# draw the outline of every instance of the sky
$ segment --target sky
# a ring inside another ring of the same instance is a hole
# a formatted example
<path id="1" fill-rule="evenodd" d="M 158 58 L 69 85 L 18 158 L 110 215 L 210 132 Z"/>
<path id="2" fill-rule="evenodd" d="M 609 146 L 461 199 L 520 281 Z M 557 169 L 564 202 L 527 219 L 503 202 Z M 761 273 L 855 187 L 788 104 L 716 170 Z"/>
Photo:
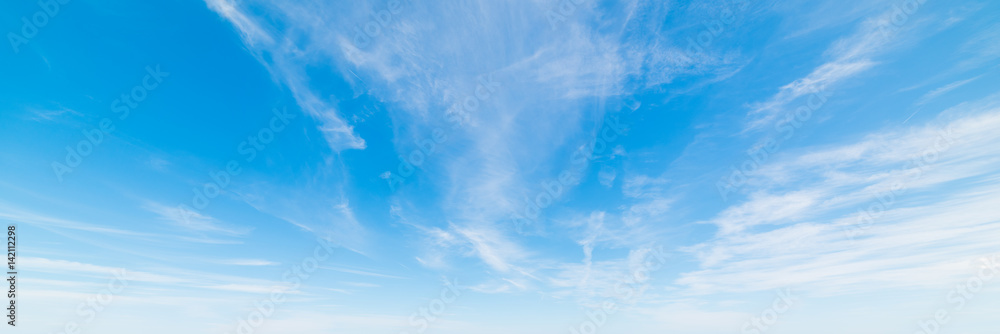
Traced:
<path id="1" fill-rule="evenodd" d="M 7 44 L 0 48 L 0 220 L 17 229 L 17 332 L 27 333 L 689 333 L 985 333 L 995 330 L 1000 300 L 1000 50 L 1000 1 L 600 1 L 594 0 L 446 1 L 386 0 L 336 1 L 210 0 L 127 1 L 45 0 L 4 2 L 0 16 Z"/>

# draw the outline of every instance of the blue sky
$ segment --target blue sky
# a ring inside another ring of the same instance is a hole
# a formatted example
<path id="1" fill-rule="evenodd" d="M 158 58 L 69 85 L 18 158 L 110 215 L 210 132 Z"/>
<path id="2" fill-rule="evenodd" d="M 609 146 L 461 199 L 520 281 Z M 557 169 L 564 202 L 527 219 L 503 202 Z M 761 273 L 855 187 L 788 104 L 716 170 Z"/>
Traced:
<path id="1" fill-rule="evenodd" d="M 989 1 L 816 1 L 805 3 L 722 1 L 309 1 L 225 0 L 144 2 L 140 1 L 5 2 L 0 15 L 8 44 L 0 52 L 0 219 L 19 229 L 19 329 L 27 333 L 313 333 L 711 333 L 845 333 L 985 332 L 995 328 L 1000 280 L 988 275 L 998 262 L 1000 166 L 1000 3 Z"/>

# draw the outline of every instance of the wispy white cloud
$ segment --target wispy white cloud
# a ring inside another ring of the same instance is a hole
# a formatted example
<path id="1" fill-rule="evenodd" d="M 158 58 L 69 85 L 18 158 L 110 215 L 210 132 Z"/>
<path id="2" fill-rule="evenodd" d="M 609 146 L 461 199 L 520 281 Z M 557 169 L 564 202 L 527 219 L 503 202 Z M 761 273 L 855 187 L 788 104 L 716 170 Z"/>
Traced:
<path id="1" fill-rule="evenodd" d="M 508 219 L 572 162 L 567 150 L 587 145 L 606 114 L 632 108 L 619 97 L 701 74 L 723 79 L 741 70 L 745 60 L 738 52 L 721 48 L 691 57 L 662 25 L 671 6 L 653 2 L 633 2 L 607 10 L 627 13 L 624 20 L 586 5 L 554 33 L 543 17 L 551 2 L 471 2 L 406 6 L 383 25 L 371 17 L 381 3 L 342 3 L 335 11 L 321 3 L 253 1 L 254 7 L 272 11 L 258 19 L 245 10 L 240 13 L 251 22 L 269 22 L 265 28 L 241 28 L 244 18 L 225 16 L 247 36 L 266 31 L 282 42 L 251 41 L 270 56 L 264 63 L 289 87 L 303 109 L 326 118 L 332 147 L 360 148 L 366 145 L 312 83 L 331 75 L 348 83 L 355 96 L 366 95 L 383 103 L 391 123 L 395 153 L 405 156 L 419 148 L 415 143 L 437 129 L 446 129 L 448 137 L 394 196 L 389 215 L 418 233 L 416 261 L 431 269 L 449 269 L 451 262 L 474 260 L 483 263 L 487 277 L 471 285 L 472 290 L 487 293 L 519 292 L 542 287 L 558 298 L 601 297 L 641 254 L 683 222 L 671 220 L 680 196 L 669 192 L 677 185 L 665 177 L 633 175 L 603 168 L 595 181 L 609 188 L 620 182 L 627 201 L 615 209 L 542 215 L 537 226 L 567 236 L 576 251 L 570 258 L 537 251 L 511 229 Z M 749 184 L 759 189 L 746 202 L 733 205 L 705 222 L 720 227 L 714 239 L 685 249 L 695 255 L 702 268 L 683 275 L 676 283 L 689 293 L 766 290 L 794 283 L 810 287 L 829 285 L 828 293 L 884 283 L 929 270 L 960 268 L 956 258 L 972 256 L 985 245 L 979 238 L 964 247 L 948 245 L 947 255 L 922 264 L 913 257 L 891 257 L 879 241 L 914 252 L 899 239 L 876 231 L 851 244 L 840 231 L 852 205 L 865 204 L 870 192 L 906 171 L 898 165 L 918 152 L 934 128 L 878 133 L 860 142 L 800 154 L 763 168 Z M 748 130 L 769 125 L 794 102 L 819 91 L 830 91 L 882 63 L 879 57 L 915 37 L 903 36 L 921 22 L 887 34 L 883 28 L 892 12 L 861 21 L 849 36 L 829 45 L 820 63 L 750 108 Z M 352 240 L 368 231 L 361 227 L 341 190 L 319 189 L 290 196 L 279 205 L 253 197 L 247 200 L 258 209 L 314 232 L 332 222 Z M 500 90 L 477 102 L 467 122 L 453 129 L 444 121 L 447 109 L 474 95 L 481 79 L 500 82 Z M 920 206 L 910 204 L 895 208 L 884 230 L 913 225 L 921 232 L 901 235 L 930 242 L 935 228 L 929 220 L 907 220 Z M 927 175 L 909 187 L 924 190 L 965 177 Z M 359 45 L 357 29 L 374 22 L 381 32 Z M 855 17 L 889 7 L 884 1 L 844 15 Z M 961 227 L 992 233 L 989 223 L 979 218 Z M 930 276 L 925 280 L 902 278 L 903 286 L 923 286 L 944 276 Z M 947 211 L 982 208 L 956 197 Z M 956 170 L 978 176 L 985 159 Z M 724 316 L 732 321 L 738 313 L 689 312 L 694 317 Z M 849 265 L 861 255 L 874 258 L 855 267 Z M 586 24 L 597 18 L 608 18 L 601 28 Z M 368 270 L 332 269 L 362 276 Z M 656 34 L 630 36 L 632 30 L 652 31 Z M 576 182 L 563 187 L 568 195 Z M 247 191 L 251 194 L 289 192 Z M 898 263 L 900 268 L 880 269 Z"/>
<path id="2" fill-rule="evenodd" d="M 614 169 L 604 165 L 598 174 L 598 179 L 601 185 L 609 188 L 613 187 L 615 180 L 617 176 L 617 171 Z"/>
<path id="3" fill-rule="evenodd" d="M 240 199 L 258 211 L 312 233 L 337 245 L 362 254 L 369 253 L 373 248 L 371 232 L 358 219 L 349 199 L 344 190 L 345 181 L 341 162 L 334 160 L 324 162 L 315 167 L 316 171 L 310 171 L 298 176 L 289 182 L 277 183 L 264 179 L 249 182 L 246 186 L 240 187 L 234 190 Z M 252 179 L 254 176 L 245 176 Z"/>
<path id="4" fill-rule="evenodd" d="M 273 266 L 281 264 L 276 262 L 266 260 L 258 259 L 227 259 L 225 260 L 220 260 L 215 262 L 218 263 L 227 265 L 244 266 Z"/>
<path id="5" fill-rule="evenodd" d="M 249 234 L 253 229 L 248 227 L 234 227 L 221 222 L 213 217 L 177 206 L 173 207 L 153 202 L 147 202 L 143 208 L 157 215 L 159 219 L 193 232 L 210 233 L 215 233 L 230 236 L 241 236 Z"/>
<path id="6" fill-rule="evenodd" d="M 321 123 L 320 131 L 324 134 L 331 149 L 338 152 L 347 149 L 364 149 L 366 145 L 364 140 L 358 137 L 340 112 L 331 101 L 323 100 L 309 85 L 308 76 L 304 73 L 304 67 L 311 65 L 309 59 L 301 57 L 304 51 L 291 42 L 294 36 L 286 35 L 262 24 L 260 19 L 232 0 L 205 0 L 208 7 L 230 22 L 239 33 L 247 45 L 262 64 L 266 66 L 278 80 L 289 88 L 301 109 L 306 112 Z"/>
<path id="7" fill-rule="evenodd" d="M 695 58 L 685 54 L 683 45 L 666 36 L 648 35 L 640 31 L 665 31 L 662 21 L 673 7 L 669 4 L 637 1 L 608 8 L 615 16 L 591 3 L 582 4 L 554 30 L 544 15 L 555 3 L 474 1 L 460 4 L 424 4 L 419 7 L 405 1 L 398 12 L 382 12 L 381 4 L 362 2 L 341 5 L 334 11 L 323 4 L 251 1 L 254 6 L 210 3 L 210 7 L 232 22 L 245 36 L 270 35 L 275 42 L 251 38 L 249 43 L 269 56 L 268 65 L 291 89 L 304 109 L 326 109 L 317 91 L 304 84 L 317 75 L 332 75 L 351 84 L 356 96 L 365 93 L 387 104 L 386 112 L 394 124 L 394 148 L 404 157 L 417 148 L 415 142 L 446 126 L 448 139 L 417 171 L 434 188 L 419 191 L 440 194 L 440 206 L 448 227 L 418 228 L 430 244 L 416 259 L 428 267 L 445 268 L 449 257 L 444 250 L 460 250 L 459 255 L 476 257 L 492 269 L 518 279 L 522 268 L 538 261 L 527 252 L 509 226 L 510 216 L 524 207 L 524 198 L 534 196 L 543 180 L 556 177 L 572 160 L 560 151 L 589 144 L 594 138 L 591 122 L 618 108 L 617 97 L 667 84 L 679 77 L 734 73 L 737 63 L 732 53 L 708 52 Z M 500 87 L 488 97 L 479 99 L 467 122 L 454 129 L 444 121 L 446 109 L 476 95 L 482 80 L 496 81 Z M 635 207 L 630 217 L 661 215 L 667 202 L 655 201 Z M 350 128 L 330 120 L 330 132 L 345 136 L 338 141 L 350 147 L 361 147 L 363 142 L 349 140 Z M 316 228 L 303 217 L 275 214 L 281 218 L 311 229 Z M 596 17 L 605 18 L 614 29 L 596 28 L 589 23 Z M 612 186 L 617 173 L 605 170 L 600 179 Z M 269 10 L 265 20 L 246 10 L 251 7 Z M 380 26 L 374 35 L 363 32 L 367 24 Z M 372 17 L 372 13 L 391 14 L 381 22 Z M 330 67 L 328 74 L 307 70 Z M 404 188 L 396 196 L 411 196 Z M 259 209 L 273 204 L 254 204 Z M 405 210 L 423 210 L 405 205 Z M 526 18 L 511 21 L 507 17 Z"/>
<path id="8" fill-rule="evenodd" d="M 995 96 L 982 101 L 964 104 L 942 113 L 938 121 L 922 126 L 883 130 L 857 142 L 822 148 L 807 148 L 797 156 L 791 153 L 762 168 L 752 184 L 760 190 L 743 203 L 734 204 L 709 221 L 720 228 L 715 239 L 687 248 L 700 259 L 701 269 L 683 274 L 676 282 L 688 288 L 689 293 L 747 292 L 769 290 L 791 285 L 817 295 L 828 295 L 882 289 L 887 287 L 910 288 L 939 286 L 968 273 L 974 260 L 993 251 L 992 241 L 1000 235 L 1000 223 L 990 208 L 998 205 L 1000 178 L 997 174 L 1000 153 L 992 148 L 1000 137 L 994 130 L 1000 125 L 1000 109 Z M 872 206 L 880 208 L 869 223 L 862 224 L 862 212 Z M 863 232 L 852 240 L 850 230 L 863 228 Z M 897 189 L 890 202 L 886 194 L 889 189 Z"/>
<path id="9" fill-rule="evenodd" d="M 930 91 L 917 100 L 916 104 L 919 105 L 924 104 L 937 97 L 961 87 L 983 76 L 981 75 L 970 78 L 953 82 Z"/>
<path id="10" fill-rule="evenodd" d="M 0 219 L 5 219 L 16 222 L 21 222 L 35 224 L 44 228 L 56 228 L 82 231 L 121 236 L 134 237 L 156 237 L 156 234 L 125 230 L 111 227 L 55 217 L 25 210 L 0 202 Z"/>
<path id="11" fill-rule="evenodd" d="M 205 0 L 208 7 L 233 24 L 246 42 L 252 47 L 262 44 L 272 44 L 275 42 L 273 37 L 252 19 L 245 14 L 241 8 L 232 0 Z"/>
<path id="12" fill-rule="evenodd" d="M 133 270 L 128 268 L 103 266 L 73 261 L 33 257 L 24 257 L 19 259 L 22 268 L 35 272 L 54 274 L 66 278 L 83 276 L 104 278 L 109 277 L 120 277 L 128 281 L 141 282 L 155 284 L 157 288 L 188 288 L 193 287 L 215 290 L 256 293 L 268 293 L 276 289 L 289 291 L 290 283 L 280 282 L 234 276 L 192 271 L 174 268 L 158 272 L 154 271 Z"/>
<path id="13" fill-rule="evenodd" d="M 957 69 L 965 71 L 973 69 L 996 60 L 1000 57 L 1000 25 L 994 24 L 993 25 L 981 30 L 972 35 L 970 39 L 964 42 L 958 50 L 960 55 L 964 58 L 956 65 Z"/>
<path id="14" fill-rule="evenodd" d="M 829 95 L 829 90 L 871 68 L 878 63 L 875 56 L 902 45 L 909 39 L 916 38 L 914 34 L 906 35 L 921 24 L 915 19 L 908 20 L 905 26 L 896 24 L 893 18 L 897 10 L 894 6 L 890 8 L 879 15 L 867 19 L 859 23 L 852 35 L 838 40 L 831 44 L 824 54 L 829 59 L 815 68 L 807 75 L 781 87 L 778 92 L 767 100 L 753 104 L 748 115 L 749 119 L 746 129 L 758 129 L 771 124 L 794 102 L 803 97 L 815 94 Z"/>
<path id="15" fill-rule="evenodd" d="M 512 269 L 515 262 L 525 259 L 528 254 L 518 245 L 502 235 L 500 232 L 487 225 L 475 227 L 474 226 L 460 227 L 453 227 L 456 233 L 461 236 L 475 254 L 492 268 L 501 272 L 506 272 Z"/>
<path id="16" fill-rule="evenodd" d="M 32 119 L 39 121 L 51 121 L 56 119 L 67 113 L 77 116 L 83 116 L 80 112 L 67 108 L 63 107 L 56 108 L 29 108 L 28 110 L 34 115 Z"/>
<path id="17" fill-rule="evenodd" d="M 330 270 L 358 275 L 375 277 L 386 278 L 401 279 L 405 279 L 405 277 L 398 276 L 379 273 L 367 270 L 363 270 L 347 268 L 337 267 L 321 266 L 322 269 Z"/>

